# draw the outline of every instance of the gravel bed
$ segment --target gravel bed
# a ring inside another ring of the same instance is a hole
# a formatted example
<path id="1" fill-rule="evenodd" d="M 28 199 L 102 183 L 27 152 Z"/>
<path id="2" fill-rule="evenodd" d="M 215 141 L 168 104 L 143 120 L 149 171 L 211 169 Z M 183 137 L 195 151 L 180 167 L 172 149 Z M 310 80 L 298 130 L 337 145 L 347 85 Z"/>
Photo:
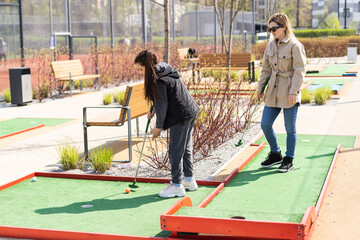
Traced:
<path id="1" fill-rule="evenodd" d="M 234 135 L 234 137 L 221 145 L 218 148 L 211 152 L 211 156 L 199 161 L 194 164 L 194 174 L 197 180 L 209 180 L 213 177 L 212 175 L 225 166 L 229 160 L 239 152 L 243 150 L 246 146 L 250 144 L 253 139 L 261 132 L 260 123 L 253 123 L 247 130 L 247 131 L 243 138 L 243 143 L 240 147 L 235 147 L 242 135 L 242 133 L 238 133 Z M 103 175 L 120 176 L 125 176 L 134 177 L 136 172 L 137 164 L 113 164 L 110 170 L 107 170 Z M 165 178 L 171 178 L 171 172 L 164 170 L 157 170 L 142 162 L 139 169 L 138 177 Z M 74 170 L 64 171 L 67 173 L 90 174 L 96 174 L 89 164 L 87 164 L 82 171 L 78 169 Z M 62 169 L 56 169 L 57 172 L 62 171 Z"/>

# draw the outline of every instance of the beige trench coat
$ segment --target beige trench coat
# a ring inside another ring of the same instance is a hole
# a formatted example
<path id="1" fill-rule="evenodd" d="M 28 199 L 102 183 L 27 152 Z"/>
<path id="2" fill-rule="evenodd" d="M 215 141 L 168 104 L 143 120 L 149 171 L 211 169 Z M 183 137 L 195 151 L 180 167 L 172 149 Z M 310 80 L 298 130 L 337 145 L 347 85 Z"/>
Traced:
<path id="1" fill-rule="evenodd" d="M 289 95 L 297 95 L 297 103 L 301 103 L 301 93 L 300 89 L 305 76 L 306 54 L 303 45 L 294 37 L 289 37 L 285 36 L 282 40 L 277 42 L 275 39 L 269 42 L 264 53 L 262 69 L 261 75 L 258 84 L 257 91 L 261 92 L 267 78 L 270 78 L 264 99 L 265 105 L 269 107 L 290 108 L 295 105 L 289 103 L 288 98 Z"/>

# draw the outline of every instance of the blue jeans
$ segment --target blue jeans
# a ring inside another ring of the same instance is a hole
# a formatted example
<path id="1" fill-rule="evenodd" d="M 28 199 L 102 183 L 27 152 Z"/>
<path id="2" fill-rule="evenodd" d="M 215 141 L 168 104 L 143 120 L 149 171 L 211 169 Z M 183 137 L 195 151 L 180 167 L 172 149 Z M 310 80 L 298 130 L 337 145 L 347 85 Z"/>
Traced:
<path id="1" fill-rule="evenodd" d="M 296 104 L 290 108 L 283 108 L 285 127 L 287 133 L 286 144 L 287 149 L 285 154 L 289 157 L 294 158 L 295 154 L 295 149 L 297 137 L 296 132 L 296 123 L 298 108 L 298 104 Z M 262 117 L 261 123 L 261 127 L 270 146 L 272 152 L 280 152 L 280 148 L 277 142 L 277 138 L 273 129 L 273 124 L 275 120 L 279 114 L 282 108 L 270 107 L 265 106 Z"/>

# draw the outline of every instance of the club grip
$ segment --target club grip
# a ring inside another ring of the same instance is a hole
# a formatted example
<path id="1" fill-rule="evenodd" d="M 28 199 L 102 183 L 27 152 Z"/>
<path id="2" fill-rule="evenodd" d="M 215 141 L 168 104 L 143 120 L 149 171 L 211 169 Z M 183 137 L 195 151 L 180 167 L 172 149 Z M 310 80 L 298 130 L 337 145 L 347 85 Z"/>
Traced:
<path id="1" fill-rule="evenodd" d="M 146 127 L 145 134 L 147 134 L 150 122 L 150 119 L 148 119 Z M 150 113 L 152 113 L 153 109 L 153 105 L 151 105 L 150 108 Z"/>
<path id="2" fill-rule="evenodd" d="M 263 93 L 267 85 L 269 80 L 270 80 L 270 77 L 266 78 L 266 80 L 261 92 L 261 95 Z"/>

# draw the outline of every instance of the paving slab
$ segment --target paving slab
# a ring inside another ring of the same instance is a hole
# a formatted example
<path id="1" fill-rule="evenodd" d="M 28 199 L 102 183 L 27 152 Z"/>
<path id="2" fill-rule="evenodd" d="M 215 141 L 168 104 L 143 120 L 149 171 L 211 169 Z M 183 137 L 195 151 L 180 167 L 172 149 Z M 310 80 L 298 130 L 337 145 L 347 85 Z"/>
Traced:
<path id="1" fill-rule="evenodd" d="M 360 206 L 359 202 L 360 196 L 359 186 L 360 178 L 360 166 L 359 162 L 360 156 L 360 148 L 355 148 L 353 149 L 341 149 L 340 153 L 329 184 L 325 198 L 311 238 L 313 240 L 317 240 L 360 239 L 360 232 L 357 226 L 360 221 Z"/>

